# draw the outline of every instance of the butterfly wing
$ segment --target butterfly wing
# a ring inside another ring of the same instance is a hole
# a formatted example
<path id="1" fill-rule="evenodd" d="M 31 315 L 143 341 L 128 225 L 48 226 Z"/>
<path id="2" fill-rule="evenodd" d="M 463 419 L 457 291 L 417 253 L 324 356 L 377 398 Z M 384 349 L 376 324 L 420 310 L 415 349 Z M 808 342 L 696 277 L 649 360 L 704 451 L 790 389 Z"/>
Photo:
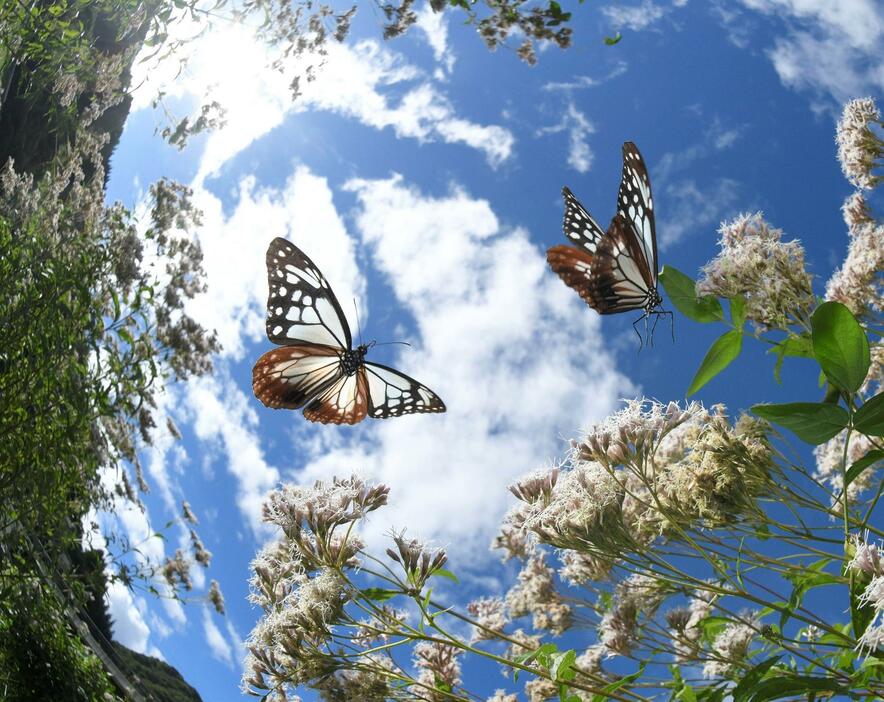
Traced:
<path id="1" fill-rule="evenodd" d="M 314 344 L 350 350 L 352 342 L 350 329 L 339 303 L 321 272 L 303 252 L 287 240 L 277 237 L 271 242 L 266 255 L 269 286 L 268 308 L 266 324 L 267 337 L 274 343 L 282 345 L 303 343 Z"/>
<path id="2" fill-rule="evenodd" d="M 617 212 L 624 220 L 628 233 L 634 236 L 640 249 L 636 262 L 647 287 L 655 289 L 657 280 L 657 249 L 653 201 L 648 172 L 642 157 L 634 143 L 626 141 L 623 145 L 623 167 L 617 205 Z"/>
<path id="3" fill-rule="evenodd" d="M 600 241 L 594 255 L 573 247 L 563 245 L 550 248 L 547 253 L 547 260 L 553 271 L 558 274 L 567 285 L 575 290 L 587 303 L 601 314 L 611 314 L 644 308 L 650 291 L 642 271 L 641 261 L 643 254 L 639 244 L 628 230 L 628 224 L 618 214 L 612 222 L 604 239 Z"/>
<path id="4" fill-rule="evenodd" d="M 563 229 L 565 236 L 577 246 L 589 252 L 594 253 L 600 240 L 604 237 L 605 233 L 568 188 L 564 186 L 562 193 L 565 203 L 565 211 L 563 221 Z"/>
<path id="5" fill-rule="evenodd" d="M 310 402 L 304 409 L 304 415 L 308 420 L 322 423 L 345 424 L 355 424 L 361 421 L 367 416 L 368 406 L 368 387 L 365 368 L 361 367 L 353 375 L 343 375 L 330 385 L 325 391 Z"/>
<path id="6" fill-rule="evenodd" d="M 265 406 L 275 409 L 298 409 L 336 383 L 343 374 L 339 350 L 330 346 L 302 343 L 274 349 L 262 355 L 253 368 L 253 390 L 255 395 Z"/>
<path id="7" fill-rule="evenodd" d="M 374 418 L 385 418 L 414 413 L 437 413 L 446 411 L 445 403 L 430 389 L 413 379 L 389 367 L 373 363 L 365 363 L 364 368 L 369 390 L 369 415 Z"/>

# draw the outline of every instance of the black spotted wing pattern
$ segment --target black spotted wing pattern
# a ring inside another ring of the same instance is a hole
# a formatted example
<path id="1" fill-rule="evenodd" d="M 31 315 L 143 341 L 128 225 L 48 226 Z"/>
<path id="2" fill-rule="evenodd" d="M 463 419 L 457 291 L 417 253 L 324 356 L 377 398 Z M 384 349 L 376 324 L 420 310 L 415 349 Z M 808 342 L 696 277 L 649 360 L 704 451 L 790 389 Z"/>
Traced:
<path id="1" fill-rule="evenodd" d="M 274 343 L 282 345 L 303 342 L 325 345 L 347 350 L 351 348 L 352 342 L 350 329 L 339 303 L 322 273 L 303 252 L 285 239 L 277 237 L 271 243 L 267 251 L 266 260 L 269 284 L 269 291 L 266 327 L 268 338 Z"/>
<path id="2" fill-rule="evenodd" d="M 564 234 L 578 246 L 555 246 L 546 251 L 549 266 L 592 307 L 602 315 L 643 309 L 643 319 L 653 314 L 671 314 L 660 309 L 662 301 L 657 290 L 657 251 L 653 200 L 648 172 L 640 153 L 633 142 L 624 142 L 623 147 L 623 165 L 615 215 L 604 233 L 567 187 L 563 189 L 565 205 Z"/>
<path id="3" fill-rule="evenodd" d="M 564 187 L 562 193 L 565 204 L 565 209 L 563 221 L 563 232 L 577 246 L 591 253 L 595 252 L 599 242 L 606 234 L 597 223 L 575 197 L 568 187 Z"/>
<path id="4" fill-rule="evenodd" d="M 643 259 L 636 262 L 642 270 L 642 274 L 648 287 L 655 287 L 657 280 L 657 247 L 655 230 L 654 205 L 648 172 L 642 157 L 634 143 L 626 141 L 623 146 L 623 167 L 617 205 L 617 213 L 622 217 L 640 245 Z"/>
<path id="5" fill-rule="evenodd" d="M 446 410 L 445 404 L 435 393 L 424 385 L 404 374 L 389 367 L 374 363 L 366 362 L 364 366 L 369 390 L 369 415 L 375 418 L 385 418 L 414 413 L 440 413 Z"/>
<path id="6" fill-rule="evenodd" d="M 389 367 L 365 362 L 364 357 L 371 345 L 361 345 L 354 351 L 349 326 L 336 298 L 324 276 L 305 254 L 285 239 L 277 238 L 270 243 L 266 258 L 269 287 L 268 308 L 266 326 L 268 338 L 281 346 L 262 355 L 253 367 L 253 392 L 265 406 L 276 409 L 303 409 L 304 416 L 310 421 L 337 424 L 356 424 L 366 417 L 385 418 L 415 413 L 445 412 L 445 405 L 433 391 L 411 378 Z"/>

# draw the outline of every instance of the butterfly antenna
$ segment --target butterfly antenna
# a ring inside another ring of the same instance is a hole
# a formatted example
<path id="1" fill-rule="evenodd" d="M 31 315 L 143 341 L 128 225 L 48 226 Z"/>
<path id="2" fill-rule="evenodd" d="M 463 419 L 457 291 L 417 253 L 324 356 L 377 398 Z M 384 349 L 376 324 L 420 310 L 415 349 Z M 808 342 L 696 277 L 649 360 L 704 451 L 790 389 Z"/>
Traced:
<path id="1" fill-rule="evenodd" d="M 360 345 L 363 345 L 363 341 L 361 333 L 361 327 L 359 319 L 357 302 L 355 296 L 353 299 L 354 304 L 354 308 L 356 316 L 358 333 L 359 335 Z"/>
<path id="2" fill-rule="evenodd" d="M 383 345 L 391 345 L 396 344 L 405 345 L 409 347 L 413 347 L 411 346 L 413 345 L 408 342 L 402 341 L 395 341 L 391 342 L 385 342 L 374 344 L 378 346 Z"/>

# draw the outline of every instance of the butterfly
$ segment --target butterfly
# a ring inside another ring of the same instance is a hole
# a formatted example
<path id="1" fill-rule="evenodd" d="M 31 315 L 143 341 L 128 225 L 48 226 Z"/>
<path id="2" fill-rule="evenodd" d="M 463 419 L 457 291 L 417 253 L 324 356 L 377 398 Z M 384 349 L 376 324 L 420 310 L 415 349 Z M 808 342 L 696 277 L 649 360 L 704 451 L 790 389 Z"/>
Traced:
<path id="1" fill-rule="evenodd" d="M 444 412 L 446 408 L 441 399 L 426 386 L 390 367 L 364 361 L 366 354 L 375 342 L 353 347 L 350 329 L 340 305 L 323 274 L 301 250 L 285 239 L 275 238 L 269 245 L 266 256 L 269 286 L 266 332 L 270 341 L 281 346 L 263 354 L 253 368 L 253 392 L 265 406 L 272 408 L 303 409 L 304 416 L 310 421 L 339 424 L 355 424 L 366 417 L 385 418 L 414 413 Z"/>
<path id="2" fill-rule="evenodd" d="M 633 142 L 624 142 L 623 147 L 623 166 L 616 211 L 607 231 L 603 230 L 566 186 L 562 191 L 565 203 L 563 226 L 564 233 L 577 247 L 562 245 L 551 247 L 547 252 L 547 259 L 551 268 L 593 308 L 602 315 L 642 309 L 643 315 L 633 323 L 633 329 L 641 321 L 653 315 L 673 315 L 662 308 L 662 299 L 657 288 L 657 249 L 653 200 L 648 172 L 641 155 Z"/>

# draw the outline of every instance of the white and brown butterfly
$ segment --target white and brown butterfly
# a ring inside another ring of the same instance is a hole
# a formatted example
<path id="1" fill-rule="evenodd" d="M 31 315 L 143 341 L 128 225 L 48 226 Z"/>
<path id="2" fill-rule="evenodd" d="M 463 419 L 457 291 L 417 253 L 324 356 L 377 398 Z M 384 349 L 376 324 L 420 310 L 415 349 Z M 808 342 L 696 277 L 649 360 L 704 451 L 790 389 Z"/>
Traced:
<path id="1" fill-rule="evenodd" d="M 550 267 L 594 309 L 602 315 L 642 309 L 643 314 L 632 326 L 652 315 L 672 314 L 661 308 L 662 300 L 657 288 L 657 250 L 653 200 L 648 172 L 640 153 L 633 142 L 624 142 L 623 147 L 623 166 L 616 211 L 607 231 L 603 230 L 567 187 L 563 188 L 565 207 L 563 226 L 564 233 L 576 246 L 559 245 L 548 249 L 547 258 Z"/>
<path id="2" fill-rule="evenodd" d="M 422 384 L 392 368 L 363 360 L 374 342 L 353 347 L 350 329 L 339 303 L 324 276 L 305 254 L 285 239 L 275 238 L 269 246 L 266 256 L 269 284 L 266 330 L 270 341 L 281 346 L 262 355 L 253 368 L 253 392 L 265 406 L 272 408 L 303 409 L 304 416 L 310 421 L 339 424 L 355 424 L 366 417 L 385 418 L 414 413 L 445 412 L 445 405 L 434 392 Z"/>

